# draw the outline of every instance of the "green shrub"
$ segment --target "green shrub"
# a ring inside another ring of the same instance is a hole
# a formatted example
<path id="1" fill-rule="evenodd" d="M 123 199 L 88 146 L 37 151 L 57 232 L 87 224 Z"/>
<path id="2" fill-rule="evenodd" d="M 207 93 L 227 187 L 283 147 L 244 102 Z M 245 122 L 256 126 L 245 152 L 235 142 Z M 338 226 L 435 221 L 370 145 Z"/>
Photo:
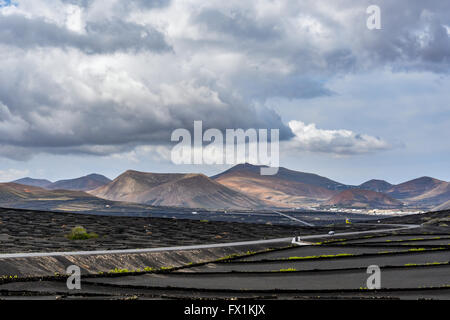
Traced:
<path id="1" fill-rule="evenodd" d="M 68 239 L 73 240 L 85 240 L 93 238 L 98 238 L 98 235 L 95 233 L 88 233 L 87 231 L 84 227 L 80 226 L 75 226 L 67 236 Z"/>
<path id="2" fill-rule="evenodd" d="M 286 269 L 281 269 L 278 271 L 283 272 L 293 272 L 297 270 L 294 268 L 288 268 Z"/>

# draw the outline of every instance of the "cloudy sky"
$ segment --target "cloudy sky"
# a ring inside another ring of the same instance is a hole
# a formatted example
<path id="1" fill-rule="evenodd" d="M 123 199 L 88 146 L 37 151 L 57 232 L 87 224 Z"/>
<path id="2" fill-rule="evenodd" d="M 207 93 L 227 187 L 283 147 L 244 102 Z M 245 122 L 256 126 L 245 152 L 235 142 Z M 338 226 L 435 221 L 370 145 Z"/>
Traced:
<path id="1" fill-rule="evenodd" d="M 53 179 L 70 178 L 98 171 L 112 179 L 126 169 L 161 172 L 192 171 L 213 174 L 227 167 L 213 166 L 179 166 L 172 164 L 168 156 L 171 132 L 177 128 L 192 128 L 194 120 L 202 120 L 207 128 L 279 128 L 282 141 L 281 165 L 297 170 L 318 173 L 345 183 L 359 184 L 368 179 L 379 178 L 395 183 L 426 175 L 450 181 L 450 1 L 395 0 L 293 0 L 228 0 L 141 0 L 127 1 L 105 0 L 0 0 L 0 181 L 7 181 L 25 176 Z M 366 8 L 373 3 L 381 8 L 381 30 L 368 30 Z"/>

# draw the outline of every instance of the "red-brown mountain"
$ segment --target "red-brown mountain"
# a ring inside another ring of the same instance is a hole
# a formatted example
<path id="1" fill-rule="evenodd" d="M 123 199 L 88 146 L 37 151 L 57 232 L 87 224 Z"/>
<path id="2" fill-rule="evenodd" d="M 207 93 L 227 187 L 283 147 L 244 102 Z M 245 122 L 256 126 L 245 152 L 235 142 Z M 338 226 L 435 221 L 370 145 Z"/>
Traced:
<path id="1" fill-rule="evenodd" d="M 257 166 L 249 164 L 240 164 L 218 175 L 211 177 L 216 181 L 223 185 L 264 201 L 268 201 L 279 206 L 290 207 L 297 207 L 311 205 L 327 200 L 335 194 L 337 189 L 345 186 L 339 183 L 318 175 L 290 170 L 281 167 L 276 175 L 260 175 L 260 170 L 261 166 Z"/>
<path id="2" fill-rule="evenodd" d="M 277 174 L 272 176 L 265 176 L 268 177 L 275 177 L 286 181 L 290 181 L 299 182 L 332 190 L 344 190 L 349 188 L 349 186 L 332 180 L 328 178 L 312 173 L 308 173 L 292 170 L 282 167 L 280 167 Z M 215 180 L 221 177 L 240 174 L 250 174 L 254 175 L 256 174 L 260 175 L 260 167 L 268 167 L 266 166 L 254 165 L 247 163 L 243 164 L 239 164 L 217 175 L 210 177 Z"/>
<path id="3" fill-rule="evenodd" d="M 130 170 L 125 172 L 108 184 L 91 191 L 89 193 L 98 197 L 111 200 L 133 202 L 159 206 L 173 206 L 197 208 L 260 208 L 268 205 L 257 199 L 226 187 L 216 182 L 202 174 L 181 174 L 149 173 Z"/>
<path id="4" fill-rule="evenodd" d="M 350 189 L 341 192 L 325 202 L 325 205 L 330 206 L 342 207 L 347 208 L 397 208 L 402 206 L 402 202 L 391 197 L 385 194 L 373 191 L 368 190 L 354 189 Z"/>

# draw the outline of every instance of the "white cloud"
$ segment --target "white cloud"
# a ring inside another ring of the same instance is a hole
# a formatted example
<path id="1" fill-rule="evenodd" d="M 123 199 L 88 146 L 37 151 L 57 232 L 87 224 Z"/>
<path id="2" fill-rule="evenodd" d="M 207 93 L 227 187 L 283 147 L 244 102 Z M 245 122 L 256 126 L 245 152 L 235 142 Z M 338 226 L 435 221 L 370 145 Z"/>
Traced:
<path id="1" fill-rule="evenodd" d="M 311 152 L 326 153 L 340 156 L 362 154 L 370 153 L 390 149 L 391 147 L 387 142 L 379 138 L 364 134 L 358 134 L 351 131 L 342 129 L 338 130 L 326 130 L 317 128 L 314 123 L 306 124 L 300 121 L 290 121 L 289 126 L 295 135 L 294 138 L 286 143 L 286 150 L 293 149 L 300 152 L 304 151 Z"/>

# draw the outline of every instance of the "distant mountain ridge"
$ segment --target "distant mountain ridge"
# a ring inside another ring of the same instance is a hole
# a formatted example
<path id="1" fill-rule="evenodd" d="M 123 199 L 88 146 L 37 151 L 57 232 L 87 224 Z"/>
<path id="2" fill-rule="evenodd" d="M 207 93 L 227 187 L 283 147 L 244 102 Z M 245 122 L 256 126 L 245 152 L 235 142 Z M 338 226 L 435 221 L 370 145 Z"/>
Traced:
<path id="1" fill-rule="evenodd" d="M 84 191 L 93 190 L 112 181 L 108 178 L 99 174 L 90 174 L 85 176 L 73 179 L 60 180 L 52 183 L 51 181 L 44 179 L 34 179 L 30 177 L 19 179 L 12 182 L 15 183 L 31 186 L 41 187 L 46 189 L 53 190 L 59 189 L 77 191 Z"/>
<path id="2" fill-rule="evenodd" d="M 46 179 L 35 179 L 28 177 L 24 177 L 26 178 L 19 179 L 11 182 L 14 183 L 31 186 L 46 188 L 48 186 L 52 184 L 52 182 Z"/>
<path id="3" fill-rule="evenodd" d="M 87 191 L 91 194 L 104 199 L 138 203 L 155 206 L 169 206 L 224 209 L 229 208 L 314 208 L 319 209 L 328 207 L 395 208 L 399 207 L 421 209 L 446 208 L 450 199 L 450 183 L 430 177 L 422 177 L 394 185 L 386 181 L 374 179 L 365 182 L 358 186 L 347 185 L 316 174 L 301 172 L 280 167 L 277 174 L 268 177 L 260 174 L 261 166 L 246 163 L 237 165 L 209 178 L 202 174 L 186 173 L 151 173 L 128 170 L 112 181 L 106 177 L 98 174 L 91 174 L 83 177 L 52 182 L 45 179 L 33 179 L 28 177 L 14 181 L 15 183 L 52 190 L 68 190 Z"/>

